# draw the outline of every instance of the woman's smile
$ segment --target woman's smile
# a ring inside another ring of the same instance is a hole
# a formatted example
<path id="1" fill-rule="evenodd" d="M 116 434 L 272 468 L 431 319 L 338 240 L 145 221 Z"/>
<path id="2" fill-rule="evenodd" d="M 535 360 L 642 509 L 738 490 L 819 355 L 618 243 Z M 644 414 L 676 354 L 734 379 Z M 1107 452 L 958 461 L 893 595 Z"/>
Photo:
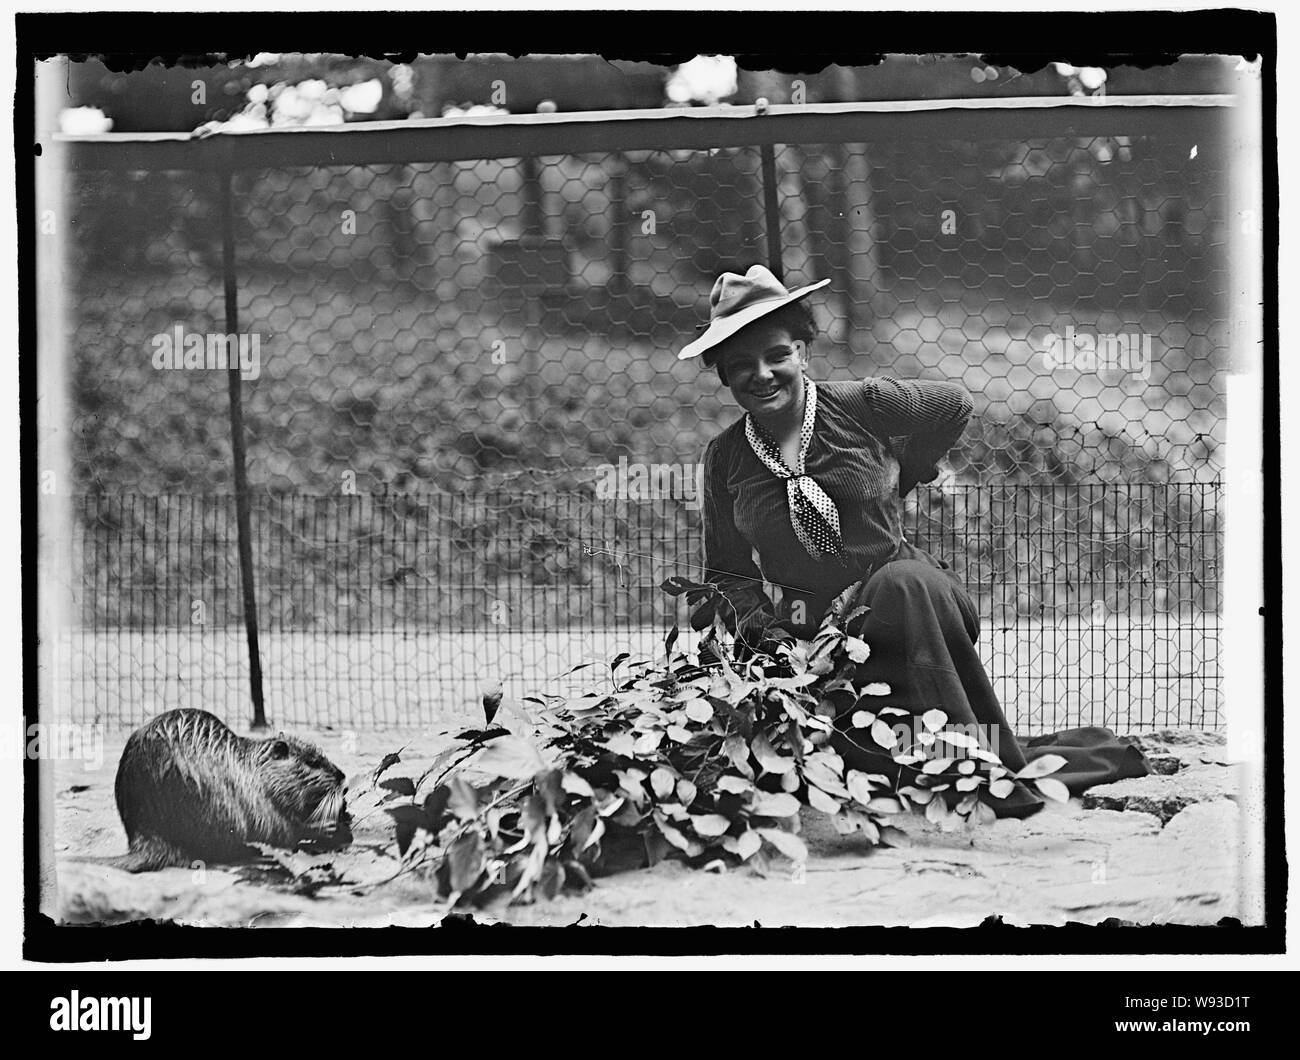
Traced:
<path id="1" fill-rule="evenodd" d="M 722 367 L 725 371 L 727 385 L 742 408 L 767 420 L 801 412 L 802 394 L 802 374 L 806 364 L 805 343 L 793 339 L 788 330 L 778 325 L 759 323 L 746 330 L 740 341 L 734 341 L 724 354 Z"/>

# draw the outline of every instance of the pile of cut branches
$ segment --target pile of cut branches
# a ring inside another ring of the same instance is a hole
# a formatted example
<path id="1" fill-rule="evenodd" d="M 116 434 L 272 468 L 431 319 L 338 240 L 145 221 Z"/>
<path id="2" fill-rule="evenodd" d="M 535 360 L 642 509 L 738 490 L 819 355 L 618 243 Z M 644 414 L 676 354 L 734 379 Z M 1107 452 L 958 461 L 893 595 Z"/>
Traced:
<path id="1" fill-rule="evenodd" d="M 782 638 L 767 651 L 738 654 L 718 623 L 693 654 L 677 650 L 678 629 L 667 634 L 664 660 L 633 662 L 625 653 L 612 660 L 604 687 L 576 697 L 536 696 L 503 707 L 498 697 L 485 700 L 488 728 L 465 732 L 418 777 L 391 775 L 401 756 L 388 755 L 372 781 L 394 822 L 399 853 L 408 869 L 433 875 L 439 894 L 458 907 L 486 908 L 587 887 L 614 863 L 653 865 L 669 855 L 706 869 L 746 864 L 764 873 L 780 858 L 801 864 L 808 854 L 798 828 L 804 806 L 828 815 L 840 834 L 860 833 L 875 845 L 901 836 L 888 822 L 900 813 L 918 812 L 947 830 L 994 819 L 988 798 L 1005 798 L 1020 779 L 1060 802 L 1068 797 L 1063 784 L 1047 776 L 1064 764 L 1058 756 L 1043 756 L 1015 775 L 970 733 L 950 729 L 941 708 L 916 719 L 897 707 L 877 705 L 891 691 L 881 683 L 855 683 L 856 668 L 869 657 L 870 646 L 846 631 L 861 612 L 842 613 L 849 589 L 810 641 Z M 832 746 L 835 734 L 865 749 L 893 757 L 906 781 L 852 768 Z M 713 588 L 672 578 L 663 588 L 697 598 Z"/>

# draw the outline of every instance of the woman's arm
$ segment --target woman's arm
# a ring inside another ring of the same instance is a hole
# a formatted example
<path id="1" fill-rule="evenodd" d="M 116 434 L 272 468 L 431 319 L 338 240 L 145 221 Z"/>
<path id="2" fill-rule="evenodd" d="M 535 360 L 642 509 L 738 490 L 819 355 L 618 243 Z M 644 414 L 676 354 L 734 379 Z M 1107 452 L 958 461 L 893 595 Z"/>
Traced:
<path id="1" fill-rule="evenodd" d="M 880 377 L 862 380 L 862 394 L 867 407 L 867 425 L 876 433 L 884 437 L 902 437 L 906 439 L 899 454 L 900 471 L 899 494 L 904 497 L 918 482 L 931 482 L 938 474 L 937 464 L 961 437 L 973 409 L 973 403 L 968 392 L 958 384 L 917 380 L 902 380 Z"/>
<path id="2" fill-rule="evenodd" d="M 763 588 L 762 576 L 752 557 L 752 549 L 735 525 L 732 500 L 727 488 L 719 440 L 715 439 L 706 449 L 704 461 L 704 580 L 720 588 L 726 603 L 707 599 L 696 606 L 691 615 L 692 628 L 699 631 L 711 626 L 716 612 L 730 631 L 769 625 L 776 620 L 775 608 Z"/>

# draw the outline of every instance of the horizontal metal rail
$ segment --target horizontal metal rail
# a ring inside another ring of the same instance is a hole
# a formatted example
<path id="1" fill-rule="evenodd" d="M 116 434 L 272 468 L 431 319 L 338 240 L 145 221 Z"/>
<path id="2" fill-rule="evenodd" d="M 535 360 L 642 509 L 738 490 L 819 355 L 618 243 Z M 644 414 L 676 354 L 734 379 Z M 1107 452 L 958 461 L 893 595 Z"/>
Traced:
<path id="1" fill-rule="evenodd" d="M 76 169 L 205 171 L 277 167 L 371 165 L 545 156 L 639 150 L 700 150 L 754 147 L 771 144 L 939 139 L 985 140 L 1110 135 L 1191 137 L 1207 145 L 1227 133 L 1234 97 L 1227 95 L 1096 97 L 1022 97 L 757 106 L 736 106 L 484 116 L 355 123 L 335 126 L 255 130 L 198 137 L 188 133 L 132 133 L 57 137 L 67 147 L 70 164 Z"/>

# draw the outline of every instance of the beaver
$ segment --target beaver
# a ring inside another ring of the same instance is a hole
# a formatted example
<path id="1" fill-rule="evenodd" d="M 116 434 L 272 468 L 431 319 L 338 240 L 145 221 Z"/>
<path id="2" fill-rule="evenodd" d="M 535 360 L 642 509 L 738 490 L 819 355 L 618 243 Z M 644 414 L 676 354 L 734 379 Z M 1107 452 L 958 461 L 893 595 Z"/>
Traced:
<path id="1" fill-rule="evenodd" d="M 345 845 L 352 839 L 345 804 L 344 775 L 316 747 L 283 734 L 267 740 L 238 737 L 217 716 L 198 709 L 174 709 L 159 715 L 134 732 L 125 745 L 115 780 L 115 800 L 129 843 L 129 854 L 108 862 L 133 873 L 190 865 L 195 861 L 219 863 L 245 861 L 257 855 L 248 845 L 255 842 L 289 849 L 306 840 L 328 847 Z"/>

